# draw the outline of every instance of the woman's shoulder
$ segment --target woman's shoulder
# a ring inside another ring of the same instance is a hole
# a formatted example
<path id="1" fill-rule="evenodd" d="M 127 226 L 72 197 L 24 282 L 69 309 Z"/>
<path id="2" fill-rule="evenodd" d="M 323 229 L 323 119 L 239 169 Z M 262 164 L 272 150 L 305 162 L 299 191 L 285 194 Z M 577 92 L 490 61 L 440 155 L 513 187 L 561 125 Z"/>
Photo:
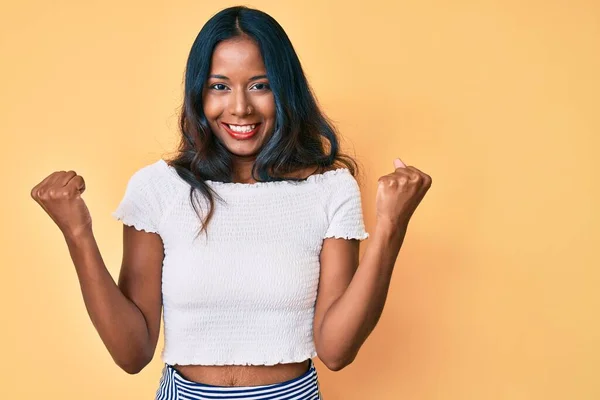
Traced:
<path id="1" fill-rule="evenodd" d="M 163 159 L 159 159 L 158 161 L 154 161 L 150 163 L 146 163 L 137 167 L 130 176 L 130 180 L 132 180 L 140 184 L 147 185 L 151 185 L 158 181 L 164 180 L 166 175 L 166 165 Z"/>
<path id="2" fill-rule="evenodd" d="M 141 194 L 148 195 L 167 201 L 174 193 L 177 187 L 176 181 L 171 174 L 168 164 L 162 159 L 139 166 L 131 175 L 127 186 Z"/>
<path id="3" fill-rule="evenodd" d="M 312 177 L 316 177 L 328 175 L 331 175 L 331 172 L 339 170 L 342 171 L 347 169 L 333 166 L 310 166 L 290 174 L 289 177 L 299 179 L 308 179 Z"/>
<path id="4" fill-rule="evenodd" d="M 295 177 L 293 178 L 306 179 L 307 179 L 312 176 L 316 176 L 321 175 L 330 170 L 332 169 L 329 167 L 327 167 L 313 166 L 311 167 L 304 168 L 297 172 Z"/>

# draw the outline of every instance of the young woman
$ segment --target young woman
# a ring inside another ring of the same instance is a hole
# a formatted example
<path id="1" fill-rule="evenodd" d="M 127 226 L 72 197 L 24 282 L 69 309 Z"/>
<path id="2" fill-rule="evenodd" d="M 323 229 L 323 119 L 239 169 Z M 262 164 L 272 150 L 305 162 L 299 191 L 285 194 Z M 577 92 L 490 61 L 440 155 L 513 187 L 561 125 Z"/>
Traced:
<path id="1" fill-rule="evenodd" d="M 355 161 L 339 152 L 336 130 L 319 109 L 294 50 L 282 27 L 266 13 L 240 6 L 220 11 L 205 24 L 192 46 L 186 66 L 184 102 L 180 119 L 181 143 L 173 160 L 161 159 L 137 170 L 129 180 L 123 199 L 113 215 L 123 222 L 124 253 L 118 285 L 114 282 L 104 264 L 92 232 L 92 221 L 81 195 L 85 189 L 84 179 L 73 171 L 55 171 L 32 189 L 31 195 L 55 221 L 65 236 L 91 320 L 116 363 L 129 374 L 139 373 L 152 359 L 156 349 L 163 310 L 165 341 L 161 357 L 164 364 L 156 399 L 320 399 L 318 377 L 312 360 L 316 355 L 331 370 L 338 371 L 352 362 L 383 311 L 392 271 L 412 214 L 431 185 L 431 177 L 394 159 L 394 171 L 380 178 L 376 200 L 377 223 L 359 267 L 359 243 L 366 238 Z"/>

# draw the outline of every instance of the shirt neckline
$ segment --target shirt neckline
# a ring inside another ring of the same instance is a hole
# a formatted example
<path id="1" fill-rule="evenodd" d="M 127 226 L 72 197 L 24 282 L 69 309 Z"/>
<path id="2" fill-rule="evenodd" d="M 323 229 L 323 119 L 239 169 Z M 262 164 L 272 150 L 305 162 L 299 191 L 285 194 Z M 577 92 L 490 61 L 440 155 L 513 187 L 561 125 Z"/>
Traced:
<path id="1" fill-rule="evenodd" d="M 313 182 L 318 182 L 337 175 L 344 174 L 349 174 L 350 172 L 348 168 L 336 168 L 336 169 L 325 171 L 326 172 L 311 175 L 303 180 L 298 181 L 290 180 L 249 183 L 233 182 L 227 182 L 208 180 L 204 180 L 208 185 L 213 187 L 246 189 L 265 188 L 270 188 L 280 186 L 293 186 L 305 184 Z M 158 161 L 163 165 L 178 178 L 187 184 L 177 173 L 174 167 L 170 166 L 165 160 L 161 159 Z"/>

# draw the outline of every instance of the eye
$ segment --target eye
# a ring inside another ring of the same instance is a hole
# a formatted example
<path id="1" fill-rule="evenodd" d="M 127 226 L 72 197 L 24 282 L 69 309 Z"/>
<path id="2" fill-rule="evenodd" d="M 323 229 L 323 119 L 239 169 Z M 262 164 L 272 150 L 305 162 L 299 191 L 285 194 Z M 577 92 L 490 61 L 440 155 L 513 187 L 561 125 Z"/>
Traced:
<path id="1" fill-rule="evenodd" d="M 253 88 L 257 88 L 257 90 L 270 90 L 270 85 L 267 83 L 258 83 L 252 86 Z"/>
<path id="2" fill-rule="evenodd" d="M 218 83 L 210 86 L 210 88 L 214 90 L 221 91 L 225 90 L 227 88 L 224 84 Z"/>

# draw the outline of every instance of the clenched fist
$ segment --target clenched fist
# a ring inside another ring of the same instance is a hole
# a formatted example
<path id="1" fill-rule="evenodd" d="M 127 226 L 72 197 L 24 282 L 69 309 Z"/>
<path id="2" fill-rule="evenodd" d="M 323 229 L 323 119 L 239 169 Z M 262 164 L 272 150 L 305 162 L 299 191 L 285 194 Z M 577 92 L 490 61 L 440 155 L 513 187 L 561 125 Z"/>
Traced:
<path id="1" fill-rule="evenodd" d="M 57 225 L 65 237 L 75 237 L 91 228 L 92 223 L 89 211 L 81 195 L 85 190 L 85 184 L 84 179 L 73 171 L 59 171 L 54 172 L 44 179 L 31 190 L 31 196 L 45 211 Z"/>
<path id="2" fill-rule="evenodd" d="M 430 187 L 432 182 L 431 177 L 412 166 L 407 166 L 399 159 L 394 160 L 395 171 L 378 179 L 378 186 L 376 198 L 376 205 L 377 219 L 393 225 L 399 227 L 407 225 L 412 215 Z"/>

